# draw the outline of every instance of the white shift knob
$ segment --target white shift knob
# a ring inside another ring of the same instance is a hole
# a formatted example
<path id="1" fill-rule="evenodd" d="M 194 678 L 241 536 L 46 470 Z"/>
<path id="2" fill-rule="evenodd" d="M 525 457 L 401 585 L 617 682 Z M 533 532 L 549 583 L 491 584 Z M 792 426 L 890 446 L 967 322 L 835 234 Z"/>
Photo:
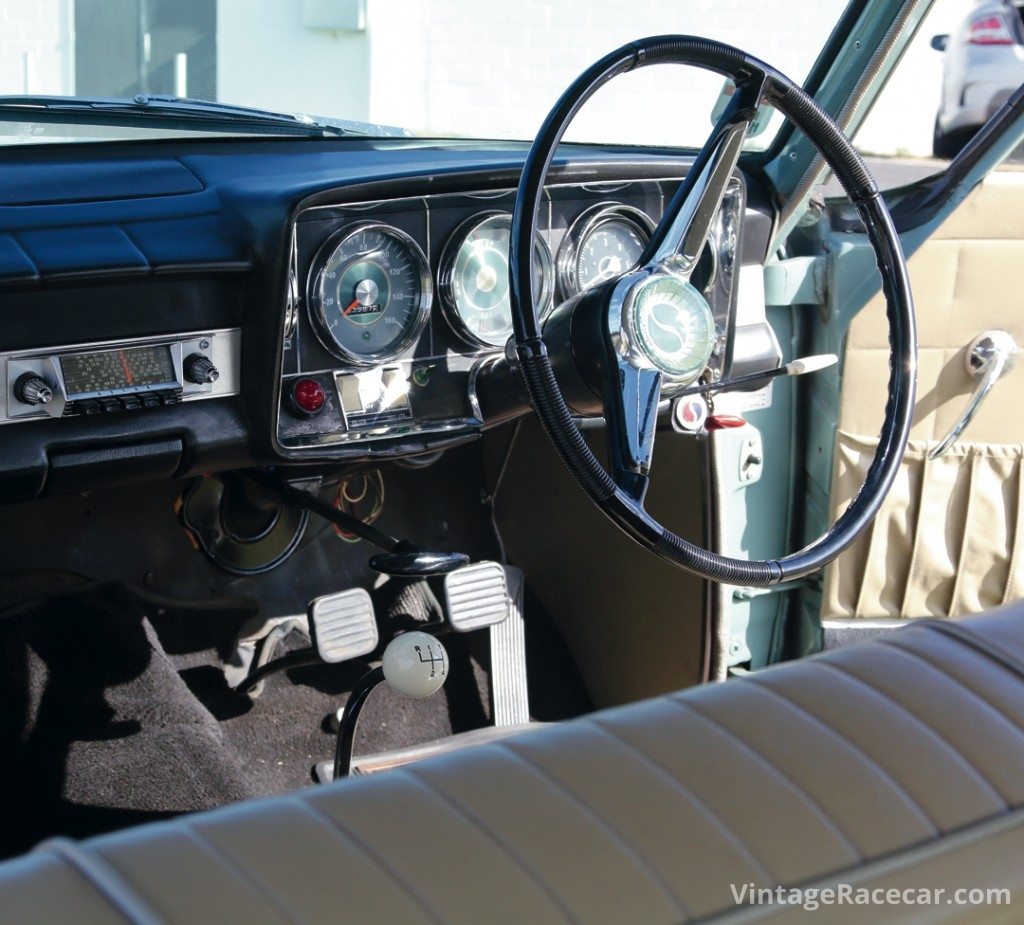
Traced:
<path id="1" fill-rule="evenodd" d="M 410 631 L 397 636 L 388 644 L 383 653 L 382 666 L 385 678 L 390 685 L 400 693 L 413 698 L 426 698 L 442 687 L 448 672 L 448 655 L 443 645 L 434 637 L 424 632 Z"/>

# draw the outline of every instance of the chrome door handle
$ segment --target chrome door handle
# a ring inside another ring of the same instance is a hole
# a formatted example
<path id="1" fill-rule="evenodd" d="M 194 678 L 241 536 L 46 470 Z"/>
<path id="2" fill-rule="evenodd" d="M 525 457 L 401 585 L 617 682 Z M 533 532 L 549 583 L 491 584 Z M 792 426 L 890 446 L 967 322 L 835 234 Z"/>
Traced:
<path id="1" fill-rule="evenodd" d="M 999 380 L 1011 372 L 1016 363 L 1019 348 L 1010 334 L 1000 330 L 989 330 L 979 335 L 971 344 L 965 357 L 968 372 L 972 377 L 979 379 L 963 413 L 939 444 L 927 454 L 929 459 L 934 459 L 944 454 L 970 423 L 984 400 Z"/>

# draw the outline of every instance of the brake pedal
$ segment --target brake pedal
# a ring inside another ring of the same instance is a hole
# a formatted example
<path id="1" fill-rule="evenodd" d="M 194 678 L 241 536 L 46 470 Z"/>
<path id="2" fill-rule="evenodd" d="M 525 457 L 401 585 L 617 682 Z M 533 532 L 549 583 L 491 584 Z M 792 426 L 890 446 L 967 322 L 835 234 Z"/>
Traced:
<path id="1" fill-rule="evenodd" d="M 368 592 L 362 588 L 353 588 L 345 591 L 316 598 L 309 605 L 308 615 L 311 638 L 319 656 L 326 663 L 336 663 L 371 654 L 379 645 L 379 634 L 373 604 Z"/>
<path id="2" fill-rule="evenodd" d="M 509 616 L 509 601 L 505 570 L 500 564 L 489 560 L 462 567 L 444 576 L 445 611 L 451 625 L 457 632 L 468 632 L 501 623 Z"/>

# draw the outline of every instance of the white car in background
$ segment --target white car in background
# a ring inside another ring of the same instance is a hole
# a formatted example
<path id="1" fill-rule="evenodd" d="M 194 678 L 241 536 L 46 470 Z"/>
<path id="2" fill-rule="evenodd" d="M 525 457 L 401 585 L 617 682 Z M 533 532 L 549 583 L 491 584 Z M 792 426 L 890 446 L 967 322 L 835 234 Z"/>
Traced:
<path id="1" fill-rule="evenodd" d="M 989 118 L 1024 81 L 1024 0 L 981 0 L 951 35 L 934 35 L 931 44 L 934 49 L 945 52 L 941 102 L 934 126 L 933 152 L 936 157 L 953 158 Z"/>

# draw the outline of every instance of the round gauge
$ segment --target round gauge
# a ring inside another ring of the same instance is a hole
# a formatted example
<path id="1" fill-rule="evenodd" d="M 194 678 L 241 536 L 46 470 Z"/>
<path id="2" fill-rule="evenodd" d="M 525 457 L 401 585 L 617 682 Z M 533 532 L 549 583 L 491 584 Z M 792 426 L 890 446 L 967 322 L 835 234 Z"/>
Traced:
<path id="1" fill-rule="evenodd" d="M 706 366 L 715 345 L 716 334 L 713 316 L 707 302 L 694 286 L 669 277 L 656 277 L 641 287 L 634 297 L 630 310 L 630 327 L 642 351 L 653 364 L 662 371 L 687 382 L 696 378 Z"/>
<path id="2" fill-rule="evenodd" d="M 429 315 L 432 290 L 427 262 L 419 246 L 406 234 L 391 226 L 369 223 L 346 228 L 326 243 L 317 258 L 311 279 L 309 299 L 311 319 L 326 347 L 334 354 L 356 364 L 367 365 L 393 358 L 410 346 L 422 330 Z"/>
<path id="3" fill-rule="evenodd" d="M 600 283 L 614 278 L 630 270 L 636 266 L 649 240 L 653 226 L 649 218 L 637 209 L 617 204 L 602 204 L 588 210 L 578 217 L 565 237 L 559 258 L 559 279 L 563 294 L 567 298 Z"/>
<path id="4" fill-rule="evenodd" d="M 462 337 L 475 346 L 503 347 L 513 332 L 509 296 L 509 278 L 508 257 L 512 215 L 502 212 L 494 212 L 472 218 L 455 232 L 446 245 L 440 274 L 442 299 L 454 325 Z M 552 299 L 552 260 L 548 248 L 539 234 L 534 242 L 534 260 L 535 272 L 534 289 L 539 316 L 543 318 L 549 311 Z"/>
<path id="5" fill-rule="evenodd" d="M 712 234 L 705 245 L 692 272 L 690 280 L 698 290 L 707 293 L 716 282 L 718 269 L 718 245 L 715 235 Z"/>

